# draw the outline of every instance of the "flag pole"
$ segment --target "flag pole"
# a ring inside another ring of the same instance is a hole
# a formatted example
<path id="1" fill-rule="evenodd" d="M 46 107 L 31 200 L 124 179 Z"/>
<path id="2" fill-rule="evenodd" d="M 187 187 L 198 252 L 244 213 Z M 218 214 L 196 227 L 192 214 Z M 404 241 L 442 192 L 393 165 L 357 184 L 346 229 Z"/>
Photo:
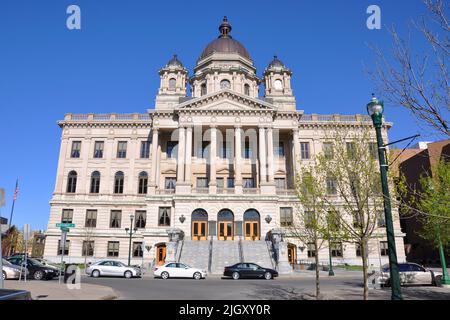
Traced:
<path id="1" fill-rule="evenodd" d="M 12 220 L 14 209 L 15 203 L 17 195 L 18 187 L 18 180 L 17 178 L 14 192 L 13 201 L 11 210 L 10 217 L 8 224 L 8 231 L 11 227 Z"/>

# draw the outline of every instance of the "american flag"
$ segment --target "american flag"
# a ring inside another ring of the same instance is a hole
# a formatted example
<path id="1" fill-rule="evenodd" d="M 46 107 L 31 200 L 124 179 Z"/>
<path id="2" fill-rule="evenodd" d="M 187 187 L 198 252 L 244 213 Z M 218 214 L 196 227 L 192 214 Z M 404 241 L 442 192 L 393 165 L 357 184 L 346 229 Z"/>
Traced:
<path id="1" fill-rule="evenodd" d="M 16 182 L 15 192 L 14 190 L 13 200 L 15 201 L 17 199 L 17 195 L 19 191 L 18 183 L 18 179 Z"/>

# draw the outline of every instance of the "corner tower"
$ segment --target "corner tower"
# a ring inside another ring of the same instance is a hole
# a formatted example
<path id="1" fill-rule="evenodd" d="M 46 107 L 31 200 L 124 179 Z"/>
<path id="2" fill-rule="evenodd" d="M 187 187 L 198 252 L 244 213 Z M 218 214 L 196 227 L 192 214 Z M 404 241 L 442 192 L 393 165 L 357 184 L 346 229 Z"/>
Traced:
<path id="1" fill-rule="evenodd" d="M 292 74 L 291 70 L 286 67 L 280 59 L 275 55 L 273 59 L 264 71 L 263 75 L 264 79 L 265 89 L 265 97 L 269 99 L 276 106 L 281 110 L 296 110 L 296 101 L 292 91 L 291 84 L 291 78 Z"/>
<path id="2" fill-rule="evenodd" d="M 186 92 L 188 71 L 183 65 L 179 59 L 178 61 L 177 55 L 174 55 L 164 67 L 159 71 L 160 79 L 160 87 L 157 94 L 156 99 L 156 109 L 171 109 L 175 107 L 179 102 L 181 98 L 186 97 Z"/>

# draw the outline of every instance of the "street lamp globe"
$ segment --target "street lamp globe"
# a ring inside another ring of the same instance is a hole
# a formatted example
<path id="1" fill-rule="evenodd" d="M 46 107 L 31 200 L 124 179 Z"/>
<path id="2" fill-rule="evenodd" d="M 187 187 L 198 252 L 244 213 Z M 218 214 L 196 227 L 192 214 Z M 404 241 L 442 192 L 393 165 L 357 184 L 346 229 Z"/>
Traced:
<path id="1" fill-rule="evenodd" d="M 371 100 L 367 105 L 367 111 L 370 116 L 377 115 L 382 115 L 384 110 L 384 106 L 382 101 L 379 101 L 373 94 Z"/>
<path id="2" fill-rule="evenodd" d="M 134 220 L 134 215 L 130 215 L 130 220 Z"/>

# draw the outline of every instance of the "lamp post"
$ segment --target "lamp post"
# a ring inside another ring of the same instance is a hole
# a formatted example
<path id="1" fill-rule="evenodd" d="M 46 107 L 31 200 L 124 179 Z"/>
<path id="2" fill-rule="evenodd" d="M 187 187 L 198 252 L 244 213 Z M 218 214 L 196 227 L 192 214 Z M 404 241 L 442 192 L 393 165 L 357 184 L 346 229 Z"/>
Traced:
<path id="1" fill-rule="evenodd" d="M 330 276 L 334 276 L 335 275 L 333 269 L 332 262 L 332 258 L 331 239 L 331 235 L 330 231 L 329 224 L 327 224 L 328 232 L 328 238 L 329 256 L 329 271 L 328 275 Z"/>
<path id="2" fill-rule="evenodd" d="M 386 230 L 388 245 L 389 268 L 390 272 L 391 294 L 391 300 L 402 300 L 398 264 L 397 259 L 393 223 L 387 175 L 388 166 L 385 157 L 385 146 L 383 142 L 381 131 L 382 126 L 384 106 L 383 102 L 378 100 L 373 94 L 372 99 L 367 105 L 367 112 L 371 117 L 375 128 L 377 141 L 381 180 L 384 205 L 384 209 L 386 225 Z"/>
<path id="3" fill-rule="evenodd" d="M 130 215 L 130 228 L 125 228 L 126 233 L 129 234 L 129 245 L 128 262 L 128 266 L 130 266 L 131 258 L 131 251 L 132 235 L 136 233 L 137 229 L 138 228 L 133 228 L 133 225 L 134 215 Z"/>

